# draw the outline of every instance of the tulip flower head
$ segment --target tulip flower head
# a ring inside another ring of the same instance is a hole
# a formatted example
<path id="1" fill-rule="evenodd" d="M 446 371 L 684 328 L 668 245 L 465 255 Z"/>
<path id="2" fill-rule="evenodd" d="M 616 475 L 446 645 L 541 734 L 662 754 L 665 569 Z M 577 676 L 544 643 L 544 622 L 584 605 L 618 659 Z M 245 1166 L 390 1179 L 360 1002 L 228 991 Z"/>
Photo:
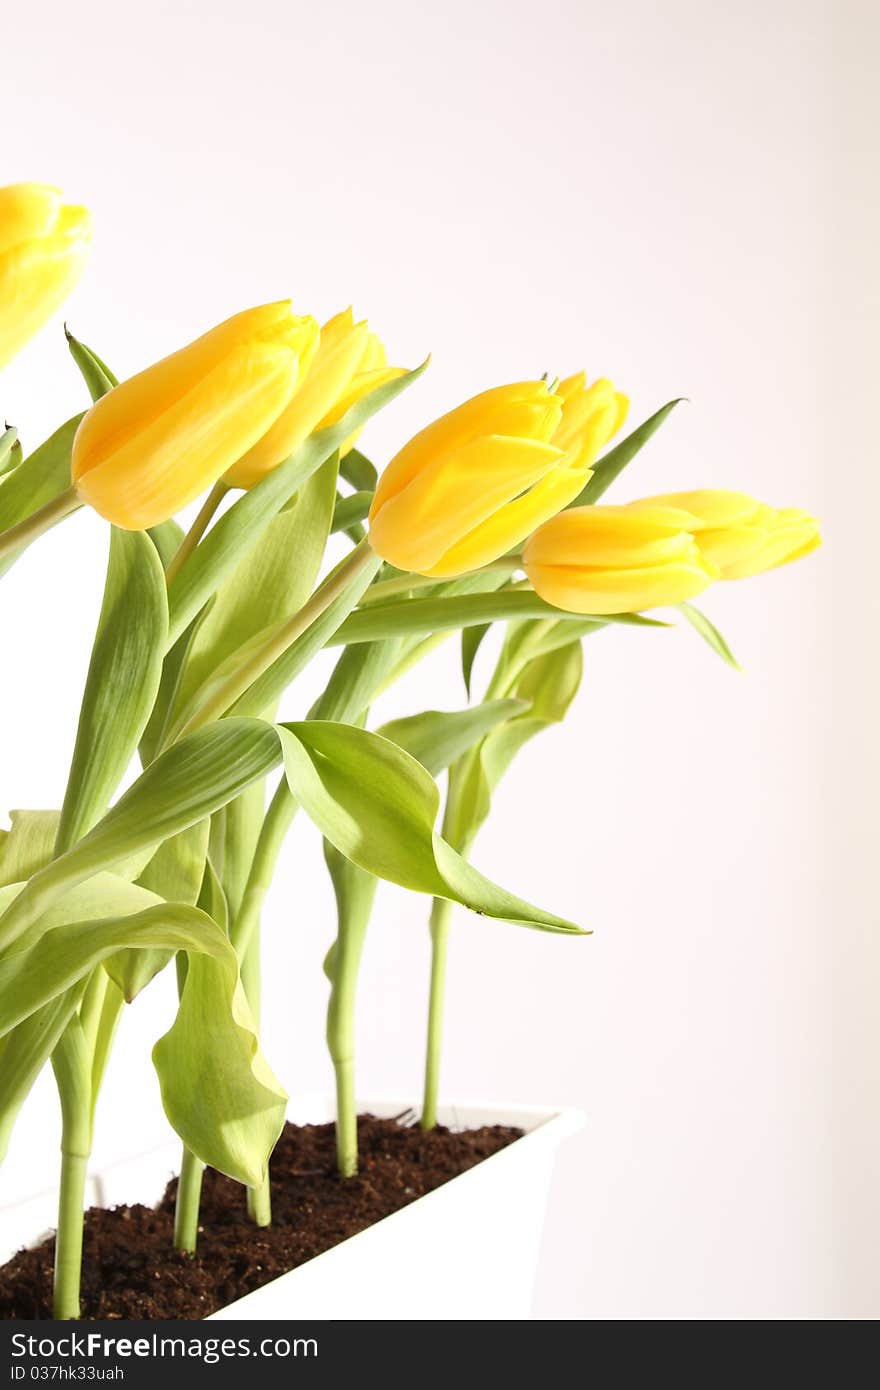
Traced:
<path id="1" fill-rule="evenodd" d="M 317 349 L 319 330 L 314 318 L 294 316 L 288 300 L 240 312 L 187 346 L 122 383 L 99 400 L 85 416 L 74 439 L 71 476 L 79 498 L 117 526 L 131 530 L 147 529 L 167 519 L 223 476 L 272 427 L 291 400 Z"/>
<path id="2" fill-rule="evenodd" d="M 314 430 L 334 423 L 354 404 L 374 388 L 403 373 L 403 368 L 388 368 L 384 347 L 365 321 L 355 322 L 349 308 L 330 319 L 321 329 L 319 342 L 307 374 L 285 409 L 269 430 L 227 473 L 224 480 L 231 487 L 249 488 L 291 455 Z M 340 450 L 343 455 L 354 443 L 353 436 Z"/>
<path id="3" fill-rule="evenodd" d="M 85 208 L 63 205 L 60 190 L 35 183 L 24 183 L 0 188 L 0 368 L 5 366 L 58 309 L 79 279 L 87 257 L 91 234 L 91 216 Z"/>
<path id="4" fill-rule="evenodd" d="M 473 398 L 419 432 L 391 461 L 379 481 L 370 514 L 370 542 L 377 553 L 395 566 L 429 576 L 453 576 L 478 568 L 498 558 L 574 499 L 588 481 L 595 456 L 624 420 L 628 402 L 608 381 L 600 380 L 587 387 L 582 373 L 551 389 L 545 381 L 529 381 L 495 388 Z"/>
<path id="5" fill-rule="evenodd" d="M 719 576 L 718 568 L 703 555 L 691 530 L 692 518 L 689 513 L 673 506 L 587 506 L 563 511 L 533 533 L 522 553 L 525 570 L 536 592 L 549 603 L 565 611 L 602 616 L 630 612 L 682 602 L 697 595 Z"/>
<path id="6" fill-rule="evenodd" d="M 732 491 L 707 489 L 662 495 L 631 504 L 634 508 L 666 505 L 686 510 L 692 517 L 691 528 L 701 552 L 708 561 L 716 566 L 722 579 L 746 578 L 801 558 L 821 545 L 818 520 L 805 511 L 794 508 L 777 510 L 742 493 Z"/>

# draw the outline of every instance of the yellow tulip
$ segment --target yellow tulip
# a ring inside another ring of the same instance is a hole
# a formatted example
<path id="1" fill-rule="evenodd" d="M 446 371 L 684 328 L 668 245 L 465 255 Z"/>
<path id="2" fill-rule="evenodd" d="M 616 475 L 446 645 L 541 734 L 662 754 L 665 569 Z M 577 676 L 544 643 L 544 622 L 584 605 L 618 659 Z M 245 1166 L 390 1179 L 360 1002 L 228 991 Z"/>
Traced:
<path id="1" fill-rule="evenodd" d="M 25 183 L 0 188 L 0 367 L 4 367 L 57 310 L 75 285 L 85 265 L 91 234 L 91 216 L 85 208 L 63 205 L 60 190 L 39 184 Z"/>
<path id="2" fill-rule="evenodd" d="M 72 478 L 78 497 L 120 528 L 144 530 L 170 517 L 215 482 L 269 430 L 290 401 L 317 348 L 319 328 L 314 318 L 294 316 L 287 300 L 238 313 L 187 346 L 120 384 L 95 404 L 82 421 L 73 443 Z"/>
<path id="3" fill-rule="evenodd" d="M 777 510 L 741 493 L 733 491 L 705 489 L 663 495 L 633 503 L 633 507 L 673 506 L 687 511 L 692 516 L 691 529 L 704 556 L 719 569 L 721 579 L 735 579 L 749 577 L 802 557 L 821 545 L 818 521 L 805 511 L 792 508 Z"/>
<path id="4" fill-rule="evenodd" d="M 717 568 L 703 555 L 691 529 L 693 519 L 689 513 L 673 506 L 587 506 L 563 511 L 532 534 L 523 552 L 524 568 L 536 592 L 554 606 L 572 612 L 601 615 L 632 612 L 681 602 L 697 595 L 719 576 Z"/>
<path id="5" fill-rule="evenodd" d="M 365 321 L 355 323 L 349 308 L 330 319 L 321 329 L 318 347 L 306 377 L 286 408 L 268 431 L 226 474 L 224 480 L 231 487 L 249 488 L 291 455 L 314 430 L 336 422 L 348 408 L 374 387 L 403 373 L 403 369 L 387 368 L 384 349 Z M 339 452 L 346 453 L 355 441 L 353 436 Z"/>
<path id="6" fill-rule="evenodd" d="M 431 576 L 455 576 L 491 562 L 519 543 L 538 526 L 574 499 L 588 481 L 596 455 L 626 417 L 627 401 L 606 379 L 587 387 L 582 373 L 551 390 L 544 381 L 529 381 L 492 389 L 467 401 L 420 432 L 397 454 L 380 478 L 370 515 L 370 539 L 373 549 L 396 567 Z"/>

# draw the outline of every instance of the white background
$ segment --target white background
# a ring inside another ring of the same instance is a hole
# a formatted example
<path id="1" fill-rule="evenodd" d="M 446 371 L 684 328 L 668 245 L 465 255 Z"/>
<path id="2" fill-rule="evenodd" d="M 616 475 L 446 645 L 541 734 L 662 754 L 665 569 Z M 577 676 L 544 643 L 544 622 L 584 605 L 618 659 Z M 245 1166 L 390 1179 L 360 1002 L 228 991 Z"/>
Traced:
<path id="1" fill-rule="evenodd" d="M 588 1318 L 821 1318 L 880 1314 L 877 1266 L 880 1056 L 874 788 L 877 780 L 876 432 L 868 401 L 870 328 L 876 323 L 876 107 L 867 90 L 877 59 L 877 10 L 869 3 L 647 3 L 345 3 L 179 0 L 135 7 L 85 2 L 19 7 L 5 53 L 2 178 L 56 181 L 97 216 L 94 263 L 68 310 L 72 328 L 126 375 L 241 307 L 284 296 L 323 317 L 350 302 L 380 330 L 396 363 L 435 353 L 430 374 L 371 428 L 364 447 L 381 461 L 425 420 L 482 387 L 543 372 L 608 374 L 631 395 L 636 421 L 676 394 L 690 397 L 617 487 L 617 498 L 687 486 L 733 486 L 822 515 L 827 548 L 799 566 L 711 592 L 704 603 L 743 661 L 745 675 L 728 671 L 690 631 L 605 633 L 588 644 L 584 689 L 565 727 L 532 744 L 513 770 L 474 855 L 484 872 L 595 929 L 590 940 L 560 940 L 459 914 L 452 950 L 444 1088 L 449 1097 L 580 1104 L 590 1124 L 559 1161 L 538 1290 L 538 1316 Z M 34 548 L 4 582 L 0 618 L 0 807 L 59 805 L 103 574 L 106 528 L 83 513 Z M 321 959 L 331 937 L 331 908 L 314 833 L 297 825 L 266 918 L 266 1050 L 291 1091 L 326 1087 Z M 364 965 L 359 1024 L 361 1091 L 416 1095 L 421 1077 L 428 955 L 424 900 L 383 890 Z M 127 1014 L 99 1113 L 97 1154 L 126 1154 L 166 1134 L 148 1049 L 172 1014 L 171 982 L 162 979 Z M 1 408 L 32 446 L 84 401 L 56 323 L 3 376 Z M 50 1085 L 27 1108 L 3 1181 L 3 1202 L 52 1180 L 58 1133 Z M 463 703 L 453 645 L 395 692 L 386 714 Z M 304 712 L 318 676 L 288 697 L 289 714 Z"/>

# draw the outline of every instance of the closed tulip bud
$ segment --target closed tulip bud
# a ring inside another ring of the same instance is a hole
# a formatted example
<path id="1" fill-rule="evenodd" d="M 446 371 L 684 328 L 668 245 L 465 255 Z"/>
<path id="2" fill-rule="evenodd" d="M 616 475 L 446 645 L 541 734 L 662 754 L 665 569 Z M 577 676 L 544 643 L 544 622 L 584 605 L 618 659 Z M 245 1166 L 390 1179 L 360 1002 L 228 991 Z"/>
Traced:
<path id="1" fill-rule="evenodd" d="M 524 567 L 536 592 L 549 603 L 566 611 L 600 616 L 631 612 L 678 603 L 696 596 L 719 576 L 716 567 L 704 557 L 691 530 L 691 514 L 671 506 L 586 506 L 561 512 L 532 535 L 523 552 Z"/>
<path id="2" fill-rule="evenodd" d="M 81 275 L 87 257 L 91 233 L 91 216 L 85 208 L 63 205 L 60 190 L 39 184 L 25 183 L 0 188 L 0 367 L 5 366 L 28 340 L 45 324 L 66 298 Z"/>
<path id="3" fill-rule="evenodd" d="M 396 567 L 431 576 L 455 576 L 496 560 L 571 501 L 587 483 L 595 457 L 624 419 L 628 402 L 606 380 L 597 381 L 587 389 L 583 374 L 568 379 L 552 391 L 544 381 L 531 381 L 495 388 L 475 397 L 423 429 L 393 459 L 380 479 L 370 514 L 370 540 L 374 550 Z"/>
<path id="4" fill-rule="evenodd" d="M 102 397 L 85 416 L 75 436 L 72 457 L 72 478 L 78 497 L 116 525 L 129 530 L 145 530 L 167 519 L 214 483 L 269 430 L 290 401 L 318 346 L 318 325 L 312 317 L 295 317 L 288 300 L 240 312 L 182 349 L 127 380 Z"/>
<path id="5" fill-rule="evenodd" d="M 231 487 L 249 488 L 291 455 L 315 429 L 334 423 L 355 403 L 376 386 L 403 373 L 403 369 L 387 368 L 384 349 L 365 321 L 354 323 L 352 310 L 348 308 L 328 321 L 321 330 L 317 349 L 306 376 L 285 409 L 267 432 L 227 473 L 224 480 Z M 345 454 L 354 442 L 353 437 L 339 451 Z"/>
<path id="6" fill-rule="evenodd" d="M 706 489 L 665 495 L 630 504 L 634 507 L 672 506 L 686 510 L 692 517 L 691 529 L 703 555 L 719 569 L 721 579 L 747 578 L 802 557 L 821 545 L 818 521 L 805 511 L 792 508 L 777 510 L 739 492 Z"/>

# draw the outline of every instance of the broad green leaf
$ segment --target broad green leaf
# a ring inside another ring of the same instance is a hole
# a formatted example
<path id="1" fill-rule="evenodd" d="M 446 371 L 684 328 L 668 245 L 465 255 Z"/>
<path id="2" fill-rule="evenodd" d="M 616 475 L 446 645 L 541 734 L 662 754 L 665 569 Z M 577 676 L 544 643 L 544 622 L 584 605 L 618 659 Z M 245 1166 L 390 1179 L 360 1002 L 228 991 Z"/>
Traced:
<path id="1" fill-rule="evenodd" d="M 437 776 L 495 728 L 529 709 L 527 702 L 519 699 L 502 699 L 483 702 L 476 706 L 458 712 L 426 711 L 417 715 L 388 722 L 378 729 L 377 733 L 397 744 L 413 757 L 433 776 Z"/>
<path id="2" fill-rule="evenodd" d="M 160 681 L 168 618 L 164 574 L 157 550 L 147 534 L 113 527 L 104 597 L 84 691 L 77 734 L 58 833 L 57 848 L 62 852 L 88 831 L 102 815 L 130 763 L 149 718 Z"/>
<path id="3" fill-rule="evenodd" d="M 81 413 L 65 423 L 49 439 L 27 458 L 0 484 L 0 533 L 29 517 L 68 488 L 71 482 L 70 462 L 73 439 L 82 417 Z M 0 558 L 0 575 L 5 574 L 22 552 L 18 551 Z"/>
<path id="4" fill-rule="evenodd" d="M 588 620 L 584 615 L 569 614 L 548 604 L 531 590 L 507 590 L 501 592 L 469 594 L 452 597 L 411 598 L 401 603 L 393 601 L 371 604 L 351 614 L 332 636 L 329 646 L 377 640 L 385 637 L 424 634 L 522 617 L 551 617 L 558 620 L 575 621 L 582 625 Z M 637 614 L 621 614 L 592 619 L 599 626 L 609 622 L 653 627 L 666 625 Z"/>
<path id="5" fill-rule="evenodd" d="M 16 428 L 7 426 L 0 436 L 0 480 L 18 467 L 22 459 L 22 447 L 18 437 L 18 432 Z"/>
<path id="6" fill-rule="evenodd" d="M 239 981 L 236 956 L 224 934 L 207 915 L 190 906 L 163 903 L 126 918 L 71 923 L 45 932 L 31 948 L 13 951 L 0 958 L 0 1036 L 71 989 L 102 962 L 123 948 L 146 947 L 188 952 L 188 969 L 177 1016 L 170 1031 L 157 1043 L 153 1053 L 167 1116 L 185 1143 L 203 1161 L 243 1183 L 255 1184 L 264 1178 L 268 1158 L 283 1124 L 286 1096 L 262 1056 Z"/>
<path id="7" fill-rule="evenodd" d="M 169 640 L 173 643 L 237 564 L 244 553 L 261 542 L 262 535 L 274 516 L 351 434 L 416 380 L 427 366 L 427 362 L 417 369 L 377 388 L 352 406 L 336 424 L 313 433 L 292 456 L 245 493 L 215 523 L 171 584 L 169 594 L 171 619 Z"/>
<path id="8" fill-rule="evenodd" d="M 171 560 L 177 552 L 184 537 L 184 532 L 180 525 L 171 518 L 149 529 L 148 533 L 157 548 L 164 569 L 166 569 Z"/>
<path id="9" fill-rule="evenodd" d="M 189 649 L 176 698 L 179 708 L 185 708 L 212 673 L 241 651 L 254 636 L 285 621 L 300 609 L 315 587 L 326 545 L 335 501 L 337 457 L 334 453 L 307 481 L 290 504 L 271 520 L 259 544 L 246 552 L 237 566 L 223 582 Z"/>
<path id="10" fill-rule="evenodd" d="M 167 741 L 176 704 L 179 685 L 184 673 L 187 655 L 201 624 L 210 613 L 213 600 L 210 600 L 167 652 L 164 660 L 159 688 L 150 717 L 140 744 L 139 752 L 144 766 L 151 762 Z"/>
<path id="11" fill-rule="evenodd" d="M 0 887 L 23 882 L 48 863 L 53 855 L 60 816 L 59 811 L 13 810 L 10 814 L 11 830 L 0 830 Z"/>
<path id="12" fill-rule="evenodd" d="M 205 870 L 209 825 L 206 819 L 165 841 L 155 852 L 138 880 L 138 887 L 146 889 L 165 900 L 194 905 L 198 902 Z M 168 963 L 171 957 L 168 951 L 140 949 L 135 951 L 125 951 L 107 961 L 105 967 L 128 1001 L 133 1000 Z"/>
<path id="13" fill-rule="evenodd" d="M 274 707 L 275 703 L 293 681 L 333 636 L 340 624 L 344 622 L 370 582 L 375 570 L 366 569 L 356 583 L 340 595 L 300 638 L 293 642 L 232 706 L 231 713 L 235 715 L 251 715 L 258 717 Z M 375 568 L 381 564 L 379 557 L 375 557 Z"/>
<path id="14" fill-rule="evenodd" d="M 213 956 L 190 954 L 180 1004 L 172 1029 L 154 1046 L 153 1055 L 166 1115 L 186 1146 L 203 1162 L 249 1186 L 258 1186 L 265 1178 L 269 1157 L 283 1128 L 287 1096 L 261 1052 L 251 1016 L 240 980 L 234 950 L 216 928 L 226 950 Z"/>
<path id="15" fill-rule="evenodd" d="M 580 931 L 573 923 L 531 905 L 496 886 L 465 862 L 433 829 L 440 801 L 437 787 L 425 769 L 405 751 L 387 739 L 352 726 L 326 721 L 308 721 L 278 726 L 284 752 L 285 772 L 293 795 L 330 843 L 362 869 L 413 890 L 452 900 L 487 915 L 546 930 L 576 933 Z"/>
<path id="16" fill-rule="evenodd" d="M 342 459 L 340 465 L 340 476 L 356 490 L 373 492 L 378 479 L 378 472 L 374 464 L 357 448 L 352 448 Z"/>
<path id="17" fill-rule="evenodd" d="M 660 427 L 672 411 L 685 398 L 676 398 L 664 405 L 595 463 L 591 477 L 580 494 L 568 506 L 575 507 L 596 503 L 604 493 Z"/>
<path id="18" fill-rule="evenodd" d="M 119 383 L 117 378 L 95 352 L 77 339 L 65 325 L 65 333 L 70 352 L 89 390 L 93 402 L 98 400 Z"/>
<path id="19" fill-rule="evenodd" d="M 723 636 L 717 628 L 703 612 L 690 603 L 684 602 L 679 604 L 680 610 L 696 631 L 716 653 L 730 666 L 735 670 L 741 671 L 741 667 Z"/>
<path id="20" fill-rule="evenodd" d="M 229 718 L 208 726 L 183 739 L 155 760 L 83 839 L 36 874 L 0 919 L 0 950 L 15 941 L 65 892 L 95 874 L 149 851 L 148 857 L 162 842 L 204 819 L 239 794 L 250 783 L 269 772 L 280 760 L 279 738 L 273 726 L 258 720 Z"/>
<path id="21" fill-rule="evenodd" d="M 81 982 L 31 1015 L 0 1041 L 0 1164 L 5 1158 L 14 1125 L 21 1107 L 79 1007 L 86 982 Z"/>

